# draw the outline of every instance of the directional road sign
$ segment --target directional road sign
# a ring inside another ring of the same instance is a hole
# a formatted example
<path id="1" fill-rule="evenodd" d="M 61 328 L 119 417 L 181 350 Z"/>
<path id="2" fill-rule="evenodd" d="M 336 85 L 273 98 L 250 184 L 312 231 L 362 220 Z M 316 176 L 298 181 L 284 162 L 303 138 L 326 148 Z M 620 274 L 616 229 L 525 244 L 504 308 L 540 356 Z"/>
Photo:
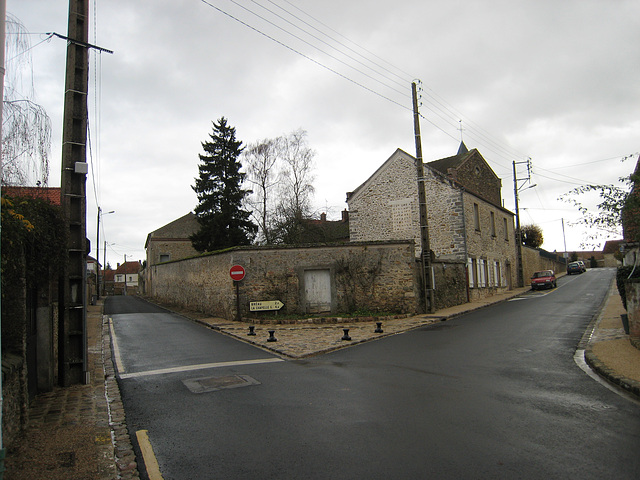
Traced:
<path id="1" fill-rule="evenodd" d="M 250 311 L 260 311 L 277 310 L 281 309 L 284 305 L 280 300 L 276 300 L 274 301 L 262 301 L 250 302 Z"/>

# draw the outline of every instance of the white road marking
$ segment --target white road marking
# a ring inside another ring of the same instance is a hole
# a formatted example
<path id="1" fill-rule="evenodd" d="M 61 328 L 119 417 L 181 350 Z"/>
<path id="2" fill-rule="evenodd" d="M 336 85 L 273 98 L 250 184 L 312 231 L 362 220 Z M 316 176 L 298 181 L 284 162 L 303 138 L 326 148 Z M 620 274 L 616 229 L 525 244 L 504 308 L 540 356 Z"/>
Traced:
<path id="1" fill-rule="evenodd" d="M 271 363 L 284 361 L 283 359 L 274 357 L 260 359 L 220 362 L 167 368 L 140 372 L 119 374 L 119 378 L 124 379 L 172 373 L 192 371 L 205 369 L 247 365 Z"/>
<path id="2" fill-rule="evenodd" d="M 121 358 L 119 348 L 116 337 L 112 319 L 110 316 L 109 321 L 110 334 L 111 338 L 113 355 L 114 355 L 116 369 L 119 374 L 124 373 L 124 367 Z"/>

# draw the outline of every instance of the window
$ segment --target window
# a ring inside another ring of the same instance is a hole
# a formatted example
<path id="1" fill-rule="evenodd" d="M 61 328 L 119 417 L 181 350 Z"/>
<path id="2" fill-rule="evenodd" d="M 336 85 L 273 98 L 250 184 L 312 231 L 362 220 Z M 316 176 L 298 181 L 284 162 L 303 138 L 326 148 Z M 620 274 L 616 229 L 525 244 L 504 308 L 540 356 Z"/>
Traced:
<path id="1" fill-rule="evenodd" d="M 490 228 L 491 226 L 491 233 L 492 237 L 496 237 L 495 215 L 492 211 L 490 214 L 490 219 L 491 223 Z"/>
<path id="2" fill-rule="evenodd" d="M 484 259 L 479 259 L 477 262 L 477 286 L 481 288 L 487 287 L 486 286 L 486 263 Z"/>
<path id="3" fill-rule="evenodd" d="M 469 285 L 470 289 L 475 287 L 475 273 L 476 269 L 475 260 L 476 259 L 468 258 L 467 264 L 467 268 Z"/>
<path id="4" fill-rule="evenodd" d="M 479 209 L 479 205 L 476 203 L 473 204 L 474 212 L 474 223 L 475 229 L 476 231 L 480 231 L 480 222 Z"/>
<path id="5" fill-rule="evenodd" d="M 170 261 L 170 254 L 160 254 L 159 257 L 159 263 L 167 262 Z"/>
<path id="6" fill-rule="evenodd" d="M 504 238 L 507 243 L 509 240 L 508 227 L 508 223 L 506 218 L 503 218 L 504 228 Z"/>

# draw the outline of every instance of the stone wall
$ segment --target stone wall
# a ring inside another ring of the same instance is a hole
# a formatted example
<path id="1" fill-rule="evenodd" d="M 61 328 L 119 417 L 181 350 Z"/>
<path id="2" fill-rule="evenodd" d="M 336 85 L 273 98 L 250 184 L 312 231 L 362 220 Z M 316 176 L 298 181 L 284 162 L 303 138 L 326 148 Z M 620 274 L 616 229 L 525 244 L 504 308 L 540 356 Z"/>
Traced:
<path id="1" fill-rule="evenodd" d="M 5 446 L 10 446 L 17 441 L 28 422 L 28 412 L 27 371 L 25 362 L 23 358 L 17 355 L 3 352 L 2 361 L 2 385 L 3 391 L 2 420 L 2 427 L 3 439 Z"/>
<path id="2" fill-rule="evenodd" d="M 524 282 L 525 286 L 529 284 L 532 276 L 534 272 L 544 270 L 553 270 L 557 275 L 566 272 L 566 264 L 559 260 L 555 260 L 546 256 L 542 256 L 539 249 L 532 248 L 524 245 L 522 248 L 523 274 Z"/>
<path id="3" fill-rule="evenodd" d="M 442 309 L 457 305 L 460 305 L 468 302 L 468 297 L 466 271 L 466 267 L 464 262 L 452 262 L 436 261 L 432 263 L 435 281 L 434 300 L 436 310 Z"/>
<path id="4" fill-rule="evenodd" d="M 640 279 L 629 279 L 624 282 L 627 306 L 627 311 L 629 326 L 629 334 L 630 340 L 633 346 L 640 349 Z"/>
<path id="5" fill-rule="evenodd" d="M 244 247 L 221 253 L 208 255 L 152 266 L 154 280 L 150 294 L 158 300 L 195 309 L 208 314 L 228 319 L 236 319 L 236 287 L 229 275 L 230 268 L 236 264 L 244 266 L 247 275 L 239 284 L 241 316 L 256 315 L 249 311 L 250 302 L 279 300 L 285 304 L 281 311 L 285 314 L 307 313 L 305 281 L 307 271 L 325 271 L 330 275 L 331 287 L 330 312 L 345 313 L 361 310 L 395 313 L 417 313 L 419 309 L 419 294 L 413 241 L 398 242 L 354 243 L 339 245 L 296 247 Z"/>
<path id="6" fill-rule="evenodd" d="M 454 187 L 452 182 L 430 168 L 425 168 L 424 177 L 425 190 L 427 201 L 427 214 L 429 231 L 430 247 L 437 258 L 443 259 L 464 261 L 466 256 L 465 245 L 465 217 L 462 193 L 461 189 Z"/>
<path id="7" fill-rule="evenodd" d="M 398 150 L 374 173 L 370 179 L 348 198 L 350 239 L 353 242 L 397 240 L 404 240 L 411 239 L 420 246 L 419 222 L 418 197 L 415 160 L 407 154 Z"/>
<path id="8" fill-rule="evenodd" d="M 517 261 L 516 256 L 513 220 L 513 214 L 509 211 L 483 200 L 472 194 L 464 192 L 464 212 L 467 236 L 467 252 L 470 283 L 470 299 L 474 300 L 507 290 L 512 288 L 515 283 L 515 277 Z"/>

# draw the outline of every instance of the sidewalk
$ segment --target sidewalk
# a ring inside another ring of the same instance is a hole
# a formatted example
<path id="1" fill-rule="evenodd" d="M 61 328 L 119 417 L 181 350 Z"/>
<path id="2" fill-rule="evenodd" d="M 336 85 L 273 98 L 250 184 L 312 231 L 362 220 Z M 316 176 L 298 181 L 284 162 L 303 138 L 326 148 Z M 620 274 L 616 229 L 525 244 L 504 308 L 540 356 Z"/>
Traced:
<path id="1" fill-rule="evenodd" d="M 620 316 L 625 313 L 620 296 L 614 282 L 611 286 L 605 305 L 598 318 L 588 344 L 585 349 L 585 359 L 589 366 L 603 377 L 623 389 L 633 394 L 640 399 L 640 351 L 631 345 L 628 334 L 625 334 Z"/>
<path id="2" fill-rule="evenodd" d="M 102 315 L 102 304 L 88 307 L 87 315 L 89 360 L 91 373 L 91 384 L 56 389 L 52 392 L 37 396 L 30 408 L 30 425 L 20 443 L 11 447 L 7 453 L 5 478 L 16 480 L 31 480 L 45 478 L 52 480 L 80 480 L 135 479 L 139 477 L 132 446 L 126 426 L 126 420 L 112 363 L 108 326 Z M 529 290 L 521 288 L 483 300 L 441 310 L 432 315 L 420 315 L 406 318 L 358 321 L 351 319 L 332 319 L 330 323 L 257 325 L 247 322 L 230 322 L 179 309 L 173 311 L 219 331 L 291 359 L 302 358 L 380 338 L 448 319 L 495 303 L 504 302 Z M 616 384 L 640 397 L 640 351 L 632 347 L 622 328 L 620 314 L 624 312 L 615 284 L 612 284 L 605 305 L 585 336 L 585 357 L 593 369 Z M 268 342 L 270 329 L 274 332 L 276 342 Z M 249 326 L 254 326 L 255 336 L 249 336 Z M 347 327 L 350 340 L 342 340 Z M 380 321 L 383 333 L 375 333 Z"/>
<path id="3" fill-rule="evenodd" d="M 4 478 L 12 480 L 97 480 L 128 479 L 140 478 L 135 463 L 135 457 L 126 427 L 124 412 L 112 364 L 109 333 L 102 315 L 102 303 L 87 308 L 87 337 L 90 384 L 73 386 L 66 388 L 57 387 L 51 392 L 39 395 L 34 399 L 29 410 L 29 426 L 19 443 L 10 447 L 7 453 Z"/>

